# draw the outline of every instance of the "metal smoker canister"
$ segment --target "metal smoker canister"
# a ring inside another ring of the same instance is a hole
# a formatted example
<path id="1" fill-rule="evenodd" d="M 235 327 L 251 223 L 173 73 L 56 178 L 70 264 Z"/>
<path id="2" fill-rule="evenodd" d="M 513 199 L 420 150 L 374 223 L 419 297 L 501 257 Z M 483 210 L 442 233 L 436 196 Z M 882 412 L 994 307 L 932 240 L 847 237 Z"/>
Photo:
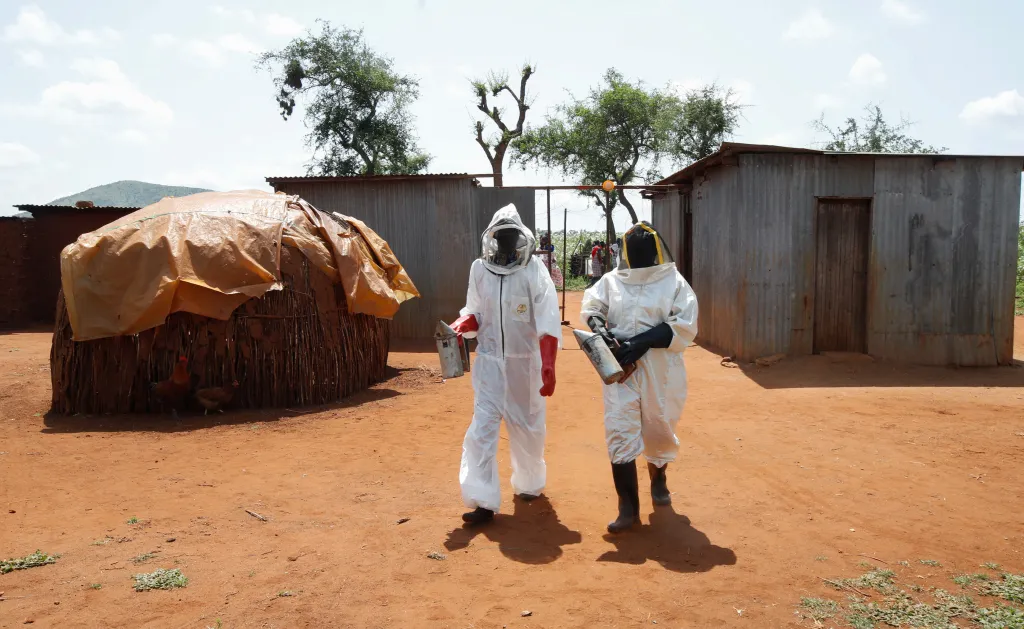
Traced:
<path id="1" fill-rule="evenodd" d="M 441 320 L 436 327 L 435 338 L 439 355 L 442 377 L 447 379 L 461 377 L 465 372 L 465 362 L 469 362 L 464 358 L 462 346 L 466 343 L 459 344 L 458 334 L 452 328 Z"/>
<path id="2" fill-rule="evenodd" d="M 606 385 L 620 381 L 624 372 L 605 341 L 599 334 L 574 329 L 573 333 L 580 347 L 584 352 Z"/>

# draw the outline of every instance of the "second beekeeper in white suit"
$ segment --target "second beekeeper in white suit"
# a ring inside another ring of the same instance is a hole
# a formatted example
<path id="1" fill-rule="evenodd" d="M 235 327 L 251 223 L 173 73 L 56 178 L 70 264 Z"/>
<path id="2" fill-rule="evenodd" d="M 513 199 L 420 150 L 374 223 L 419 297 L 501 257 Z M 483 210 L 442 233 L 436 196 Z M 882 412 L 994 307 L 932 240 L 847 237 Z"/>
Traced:
<path id="1" fill-rule="evenodd" d="M 534 255 L 535 241 L 533 234 L 523 223 L 514 206 L 509 205 L 496 212 L 482 236 L 482 255 L 471 267 L 466 305 L 452 328 L 463 336 L 477 333 L 478 344 L 472 376 L 474 391 L 474 414 L 464 440 L 460 471 L 460 483 L 464 504 L 473 511 L 463 514 L 463 521 L 472 524 L 488 523 L 499 509 L 501 500 L 497 463 L 500 422 L 504 418 L 509 436 L 512 470 L 511 483 L 516 494 L 527 500 L 540 496 L 547 482 L 544 452 L 546 431 L 544 398 L 553 394 L 555 387 L 555 360 L 561 341 L 561 318 L 554 284 L 545 265 Z"/>
<path id="2" fill-rule="evenodd" d="M 624 380 L 604 387 L 604 419 L 607 444 L 619 506 L 618 518 L 608 525 L 609 532 L 616 533 L 627 529 L 639 522 L 639 499 L 636 460 L 642 453 L 646 458 L 651 481 L 651 494 L 654 505 L 669 505 L 672 499 L 667 484 L 667 465 L 676 459 L 679 446 L 675 431 L 687 394 L 687 382 L 683 351 L 696 337 L 698 309 L 695 293 L 678 271 L 661 237 L 650 224 L 641 221 L 623 235 L 620 264 L 617 269 L 605 275 L 584 294 L 581 315 L 584 323 L 606 339 L 627 376 Z"/>

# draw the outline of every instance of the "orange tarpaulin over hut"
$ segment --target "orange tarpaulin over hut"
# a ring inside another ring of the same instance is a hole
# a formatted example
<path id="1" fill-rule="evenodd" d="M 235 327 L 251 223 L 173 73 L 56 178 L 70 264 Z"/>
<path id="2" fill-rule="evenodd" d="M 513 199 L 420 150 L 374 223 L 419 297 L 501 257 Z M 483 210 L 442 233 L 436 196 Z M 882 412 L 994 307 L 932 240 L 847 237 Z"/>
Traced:
<path id="1" fill-rule="evenodd" d="M 208 192 L 177 198 L 166 198 L 81 237 L 61 253 L 62 286 L 75 341 L 81 341 L 137 333 L 163 324 L 167 316 L 175 312 L 187 312 L 225 321 L 245 301 L 282 288 L 280 264 L 282 244 L 297 248 L 311 263 L 343 286 L 349 312 L 391 319 L 404 301 L 420 295 L 387 243 L 360 220 L 334 213 L 321 212 L 298 197 L 252 190 L 231 192 Z"/>

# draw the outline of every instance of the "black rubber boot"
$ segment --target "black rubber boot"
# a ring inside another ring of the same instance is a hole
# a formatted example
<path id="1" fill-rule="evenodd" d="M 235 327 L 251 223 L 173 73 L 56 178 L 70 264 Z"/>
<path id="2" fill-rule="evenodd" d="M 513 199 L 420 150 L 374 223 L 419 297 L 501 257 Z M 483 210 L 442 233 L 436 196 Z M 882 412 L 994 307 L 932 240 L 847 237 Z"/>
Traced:
<path id="1" fill-rule="evenodd" d="M 653 464 L 648 462 L 648 467 L 651 483 L 651 495 L 653 504 L 657 506 L 666 506 L 671 505 L 671 494 L 667 486 L 667 464 L 659 468 Z"/>
<path id="2" fill-rule="evenodd" d="M 608 532 L 614 534 L 628 530 L 640 522 L 639 509 L 639 496 L 637 470 L 635 461 L 620 464 L 612 464 L 613 479 L 618 497 L 618 518 L 607 525 Z"/>
<path id="3" fill-rule="evenodd" d="M 487 523 L 493 520 L 494 516 L 494 511 L 480 507 L 477 507 L 474 511 L 465 513 L 463 514 L 462 518 L 465 523 L 473 525 L 477 525 Z"/>

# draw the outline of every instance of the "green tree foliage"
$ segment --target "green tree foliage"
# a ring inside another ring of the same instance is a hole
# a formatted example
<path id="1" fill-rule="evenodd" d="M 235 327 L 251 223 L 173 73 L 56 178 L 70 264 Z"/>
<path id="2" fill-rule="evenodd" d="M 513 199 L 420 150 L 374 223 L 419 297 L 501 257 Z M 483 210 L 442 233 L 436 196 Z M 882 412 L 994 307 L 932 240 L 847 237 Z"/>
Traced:
<path id="1" fill-rule="evenodd" d="M 295 39 L 282 49 L 265 53 L 258 58 L 257 67 L 273 71 L 277 102 L 284 120 L 291 117 L 300 98 L 306 101 L 305 121 L 309 132 L 305 141 L 314 154 L 307 170 L 313 175 L 371 175 L 419 173 L 425 170 L 431 158 L 419 151 L 409 107 L 418 95 L 417 79 L 396 73 L 392 60 L 373 51 L 364 40 L 362 31 L 333 27 L 327 22 L 321 22 L 321 33 L 311 32 Z"/>
<path id="2" fill-rule="evenodd" d="M 678 111 L 672 113 L 670 120 L 670 138 L 669 153 L 675 161 L 687 163 L 699 160 L 712 154 L 718 149 L 722 142 L 734 134 L 739 125 L 743 107 L 731 89 L 725 89 L 714 83 L 688 92 L 683 100 L 678 102 Z"/>
<path id="3" fill-rule="evenodd" d="M 823 150 L 843 152 L 899 153 L 905 154 L 922 153 L 942 153 L 948 149 L 923 144 L 923 141 L 910 137 L 904 133 L 913 123 L 903 117 L 898 124 L 891 124 L 886 120 L 880 107 L 874 104 L 870 104 L 865 107 L 865 115 L 860 120 L 850 117 L 841 125 L 834 128 L 827 125 L 824 120 L 824 114 L 811 124 L 814 130 L 831 138 L 820 145 Z"/>
<path id="4" fill-rule="evenodd" d="M 510 87 L 507 74 L 491 73 L 486 81 L 482 80 L 473 81 L 472 86 L 477 102 L 477 109 L 490 119 L 498 130 L 498 134 L 485 138 L 484 133 L 484 122 L 476 121 L 474 127 L 477 142 L 482 148 L 492 168 L 494 186 L 499 187 L 503 186 L 503 164 L 509 145 L 523 134 L 526 116 L 530 106 L 527 91 L 527 82 L 537 69 L 526 63 L 521 70 L 518 91 Z M 503 118 L 505 111 L 488 101 L 488 96 L 496 99 L 506 91 L 515 103 L 517 108 L 517 116 L 515 125 L 510 127 Z"/>
<path id="5" fill-rule="evenodd" d="M 721 141 L 736 129 L 740 108 L 731 93 L 713 85 L 689 92 L 683 99 L 668 90 L 650 89 L 640 82 L 632 83 L 614 69 L 608 69 L 602 83 L 582 99 L 572 97 L 540 126 L 528 129 L 512 146 L 512 161 L 516 163 L 538 165 L 557 171 L 581 185 L 598 185 L 609 178 L 621 186 L 638 182 L 651 183 L 660 179 L 659 164 L 663 161 L 686 163 L 712 153 Z M 638 220 L 635 210 L 626 196 L 618 189 L 606 198 L 604 191 L 586 190 L 579 193 L 592 199 L 608 215 L 620 203 L 627 209 L 633 222 Z"/>

